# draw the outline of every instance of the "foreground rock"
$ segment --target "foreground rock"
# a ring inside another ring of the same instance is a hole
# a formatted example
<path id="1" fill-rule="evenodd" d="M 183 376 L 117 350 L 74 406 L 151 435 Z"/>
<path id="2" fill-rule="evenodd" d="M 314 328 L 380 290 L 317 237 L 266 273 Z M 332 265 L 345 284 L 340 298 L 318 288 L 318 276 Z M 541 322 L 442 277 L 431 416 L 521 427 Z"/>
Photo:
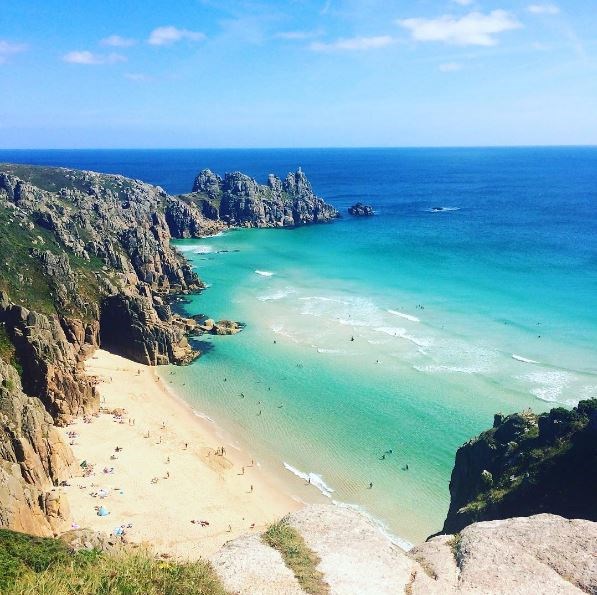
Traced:
<path id="1" fill-rule="evenodd" d="M 364 204 L 360 202 L 358 202 L 350 207 L 349 207 L 348 211 L 350 215 L 355 216 L 373 216 L 374 212 L 372 206 Z"/>
<path id="2" fill-rule="evenodd" d="M 306 543 L 321 559 L 317 569 L 322 572 L 330 593 L 339 595 L 456 594 L 490 593 L 495 595 L 515 593 L 519 595 L 593 593 L 597 587 L 597 570 L 593 557 L 597 549 L 597 524 L 589 521 L 564 519 L 553 514 L 473 524 L 457 535 L 436 537 L 407 553 L 396 545 L 367 518 L 353 509 L 326 505 L 307 507 L 287 517 L 288 522 L 301 533 Z M 231 541 L 211 559 L 214 567 L 228 589 L 236 593 L 301 593 L 298 582 L 286 566 L 281 556 L 255 535 Z"/>

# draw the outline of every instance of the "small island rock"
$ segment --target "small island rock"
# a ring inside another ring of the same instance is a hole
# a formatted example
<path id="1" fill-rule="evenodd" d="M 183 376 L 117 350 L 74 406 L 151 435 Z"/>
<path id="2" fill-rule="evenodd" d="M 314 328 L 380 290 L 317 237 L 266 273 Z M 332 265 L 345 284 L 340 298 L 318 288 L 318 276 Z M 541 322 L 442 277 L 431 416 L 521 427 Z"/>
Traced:
<path id="1" fill-rule="evenodd" d="M 350 215 L 355 216 L 372 216 L 374 213 L 372 206 L 364 204 L 360 202 L 358 202 L 350 207 L 349 207 L 348 211 Z"/>

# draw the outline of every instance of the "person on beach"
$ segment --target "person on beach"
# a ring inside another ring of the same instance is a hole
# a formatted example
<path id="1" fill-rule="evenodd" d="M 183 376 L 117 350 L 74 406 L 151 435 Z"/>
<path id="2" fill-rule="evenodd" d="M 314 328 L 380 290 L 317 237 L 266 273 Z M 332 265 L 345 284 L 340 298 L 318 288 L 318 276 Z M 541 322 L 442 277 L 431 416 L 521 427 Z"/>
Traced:
<path id="1" fill-rule="evenodd" d="M 254 489 L 254 487 L 251 483 L 250 488 L 250 493 L 253 493 Z"/>
<path id="2" fill-rule="evenodd" d="M 373 484 L 371 481 L 370 484 L 369 483 L 368 489 L 372 489 L 373 485 Z"/>
<path id="3" fill-rule="evenodd" d="M 188 444 L 186 441 L 184 444 L 184 450 L 188 449 Z"/>

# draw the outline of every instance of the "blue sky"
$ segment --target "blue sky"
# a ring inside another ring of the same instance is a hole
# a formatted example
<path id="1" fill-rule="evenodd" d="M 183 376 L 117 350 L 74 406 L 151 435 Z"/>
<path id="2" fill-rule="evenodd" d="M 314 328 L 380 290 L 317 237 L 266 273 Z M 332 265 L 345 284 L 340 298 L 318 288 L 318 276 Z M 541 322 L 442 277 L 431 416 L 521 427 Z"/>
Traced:
<path id="1" fill-rule="evenodd" d="M 0 146 L 7 148 L 162 147 L 433 146 L 551 144 L 597 144 L 597 1 L 503 0 L 177 0 L 171 1 L 139 0 L 0 0 Z"/>

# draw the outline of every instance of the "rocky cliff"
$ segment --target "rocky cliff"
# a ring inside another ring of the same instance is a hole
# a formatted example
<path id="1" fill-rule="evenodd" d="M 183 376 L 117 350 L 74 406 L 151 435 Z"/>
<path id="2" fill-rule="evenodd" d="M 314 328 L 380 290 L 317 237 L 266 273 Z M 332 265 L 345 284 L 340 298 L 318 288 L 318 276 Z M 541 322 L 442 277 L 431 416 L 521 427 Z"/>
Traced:
<path id="1" fill-rule="evenodd" d="M 315 195 L 306 176 L 300 169 L 296 172 L 288 174 L 284 181 L 273 175 L 269 176 L 267 184 L 263 185 L 259 184 L 252 178 L 239 172 L 228 173 L 222 178 L 209 170 L 202 170 L 195 179 L 191 193 L 179 196 L 170 200 L 166 211 L 166 216 L 173 233 L 181 237 L 196 237 L 229 226 L 252 227 L 292 227 L 314 223 L 328 222 L 338 217 L 339 213 L 331 206 Z"/>
<path id="2" fill-rule="evenodd" d="M 554 513 L 569 518 L 597 519 L 595 496 L 597 492 L 597 398 L 580 402 L 575 409 L 554 408 L 548 413 L 537 415 L 527 412 L 504 416 L 496 414 L 493 428 L 466 443 L 457 451 L 450 483 L 451 504 L 443 529 L 447 533 L 453 533 L 476 521 L 508 518 L 512 516 L 527 516 L 544 512 Z"/>
<path id="3" fill-rule="evenodd" d="M 39 399 L 27 396 L 23 391 L 17 370 L 0 358 L 0 526 L 38 535 L 49 536 L 70 529 L 70 513 L 66 499 L 55 486 L 70 476 L 76 466 L 70 447 L 63 442 L 50 417 Z"/>

